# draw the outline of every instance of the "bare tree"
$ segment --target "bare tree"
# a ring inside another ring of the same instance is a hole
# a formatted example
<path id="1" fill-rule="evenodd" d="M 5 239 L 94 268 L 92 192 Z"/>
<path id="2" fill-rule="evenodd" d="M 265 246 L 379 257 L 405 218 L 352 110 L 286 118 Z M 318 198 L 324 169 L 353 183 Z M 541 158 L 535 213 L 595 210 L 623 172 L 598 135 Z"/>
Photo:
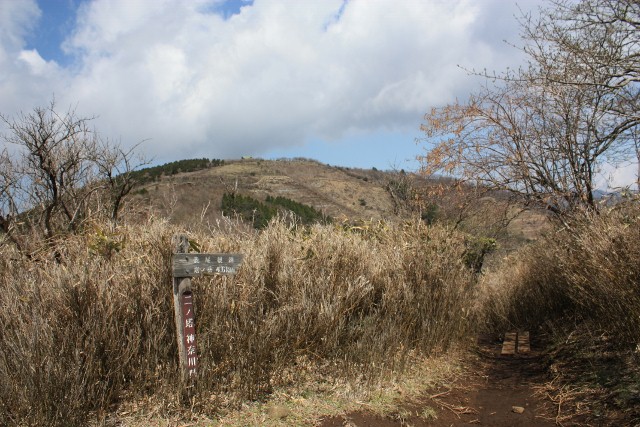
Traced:
<path id="1" fill-rule="evenodd" d="M 560 66 L 569 66 L 573 71 L 568 74 L 550 74 L 543 77 L 555 82 L 567 85 L 590 85 L 615 90 L 619 102 L 612 106 L 614 111 L 637 121 L 639 120 L 637 84 L 640 80 L 640 4 L 635 0 L 583 0 L 579 2 L 567 0 L 550 0 L 551 8 L 541 9 L 539 17 L 535 20 L 529 15 L 521 19 L 524 40 L 528 42 L 524 50 L 537 63 L 541 64 L 544 69 L 551 70 Z"/>
<path id="2" fill-rule="evenodd" d="M 100 139 L 96 132 L 88 126 L 93 118 L 78 117 L 73 109 L 63 114 L 58 113 L 53 101 L 46 107 L 36 107 L 31 113 L 22 113 L 13 118 L 0 115 L 9 132 L 2 139 L 16 147 L 14 158 L 5 150 L 0 158 L 0 202 L 2 210 L 2 229 L 6 234 L 12 225 L 11 221 L 20 213 L 49 240 L 59 233 L 79 232 L 88 219 L 95 219 L 101 215 L 116 221 L 124 198 L 131 190 L 134 183 L 131 173 L 137 165 L 132 164 L 133 150 L 125 151 L 118 146 Z"/>
<path id="3" fill-rule="evenodd" d="M 639 192 L 640 190 L 640 126 L 639 128 L 635 128 L 632 134 L 637 164 L 636 181 L 636 185 Z"/>
<path id="4" fill-rule="evenodd" d="M 108 215 L 113 224 L 117 223 L 122 206 L 125 198 L 131 191 L 137 183 L 133 172 L 138 168 L 148 164 L 148 160 L 136 155 L 136 151 L 140 143 L 126 151 L 118 144 L 100 141 L 100 149 L 96 151 L 93 159 L 98 169 L 99 177 L 106 187 L 108 196 Z"/>
<path id="5" fill-rule="evenodd" d="M 569 2 L 557 1 L 553 10 L 543 10 L 539 21 L 526 17 L 520 21 L 523 27 L 524 49 L 529 58 L 528 67 L 486 80 L 486 85 L 470 96 L 468 101 L 434 109 L 426 115 L 422 128 L 430 142 L 436 142 L 421 159 L 425 173 L 445 173 L 490 189 L 506 190 L 529 201 L 546 205 L 558 214 L 579 207 L 595 209 L 594 180 L 600 163 L 627 160 L 633 155 L 633 131 L 638 125 L 637 111 L 630 107 L 638 97 L 634 71 L 622 76 L 603 54 L 599 60 L 603 65 L 593 66 L 586 54 L 580 57 L 568 47 L 579 45 L 598 56 L 603 37 L 607 36 L 610 43 L 619 42 L 621 50 L 629 38 L 609 34 L 607 29 L 605 35 L 574 23 L 581 20 L 582 8 L 571 9 Z M 610 3 L 605 0 L 592 0 L 583 4 Z"/>
<path id="6" fill-rule="evenodd" d="M 0 154 L 0 232 L 12 239 L 13 239 L 14 220 L 18 212 L 18 208 L 16 198 L 19 182 L 14 165 L 10 157 L 6 148 Z"/>
<path id="7" fill-rule="evenodd" d="M 636 128 L 640 122 L 640 10 L 640 3 L 636 0 L 584 0 L 579 2 L 564 0 L 550 0 L 552 8 L 542 9 L 539 18 L 535 21 L 529 15 L 521 19 L 523 38 L 529 42 L 525 47 L 525 52 L 545 69 L 549 70 L 542 78 L 561 85 L 578 87 L 593 86 L 606 96 L 606 101 L 598 106 L 599 110 L 618 117 L 621 132 Z M 636 147 L 636 158 L 640 160 L 635 129 L 632 136 Z M 572 72 L 557 72 L 568 68 Z"/>
<path id="8" fill-rule="evenodd" d="M 637 168 L 638 168 L 636 180 L 636 184 L 639 191 L 640 191 L 640 140 L 636 139 L 635 142 L 635 147 L 637 162 Z"/>

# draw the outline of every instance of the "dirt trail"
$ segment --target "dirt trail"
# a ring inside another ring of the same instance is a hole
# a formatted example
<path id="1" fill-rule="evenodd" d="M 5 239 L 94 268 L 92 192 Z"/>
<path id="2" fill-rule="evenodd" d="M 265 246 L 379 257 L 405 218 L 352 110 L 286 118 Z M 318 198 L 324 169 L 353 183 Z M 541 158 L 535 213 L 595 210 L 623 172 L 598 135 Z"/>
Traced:
<path id="1" fill-rule="evenodd" d="M 544 382 L 544 367 L 534 339 L 531 344 L 531 353 L 524 355 L 501 355 L 501 342 L 495 337 L 483 336 L 478 338 L 477 354 L 470 358 L 465 374 L 453 385 L 452 389 L 433 390 L 415 401 L 404 404 L 399 411 L 391 416 L 383 417 L 365 412 L 359 412 L 325 419 L 319 427 L 334 427 L 349 426 L 353 427 L 432 426 L 507 426 L 511 427 L 548 426 L 556 425 L 543 410 L 541 399 L 534 395 L 534 385 Z M 513 407 L 525 408 L 522 413 L 513 412 Z"/>

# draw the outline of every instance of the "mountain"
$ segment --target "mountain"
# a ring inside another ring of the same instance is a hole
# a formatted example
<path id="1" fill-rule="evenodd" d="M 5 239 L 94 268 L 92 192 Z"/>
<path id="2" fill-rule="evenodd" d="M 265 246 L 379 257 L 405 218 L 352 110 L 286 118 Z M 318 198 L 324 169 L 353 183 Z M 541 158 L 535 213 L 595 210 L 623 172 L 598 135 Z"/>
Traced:
<path id="1" fill-rule="evenodd" d="M 258 202 L 266 203 L 267 198 L 281 197 L 315 209 L 323 215 L 341 221 L 392 219 L 403 212 L 395 201 L 393 191 L 388 190 L 390 182 L 394 182 L 405 173 L 347 168 L 327 165 L 313 160 L 299 159 L 265 160 L 248 158 L 239 160 L 212 161 L 209 166 L 202 166 L 199 170 L 180 172 L 179 162 L 172 163 L 165 173 L 160 174 L 161 167 L 150 168 L 146 175 L 144 170 L 138 173 L 146 177 L 141 185 L 134 190 L 133 201 L 145 210 L 150 208 L 178 223 L 187 223 L 191 221 L 214 221 L 222 217 L 222 200 L 224 194 L 236 194 L 251 198 Z M 193 165 L 197 161 L 183 161 Z"/>

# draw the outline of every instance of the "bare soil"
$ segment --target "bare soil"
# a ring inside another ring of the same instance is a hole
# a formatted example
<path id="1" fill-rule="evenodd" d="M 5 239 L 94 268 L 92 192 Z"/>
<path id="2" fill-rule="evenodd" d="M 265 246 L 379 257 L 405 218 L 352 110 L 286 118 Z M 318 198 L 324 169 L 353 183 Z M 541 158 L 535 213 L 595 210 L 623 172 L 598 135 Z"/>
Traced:
<path id="1" fill-rule="evenodd" d="M 429 390 L 416 400 L 403 403 L 398 411 L 385 417 L 370 412 L 362 411 L 326 418 L 321 422 L 320 427 L 335 427 L 350 426 L 354 427 L 431 426 L 522 426 L 555 426 L 554 415 L 547 412 L 545 408 L 543 398 L 535 393 L 536 387 L 547 380 L 544 362 L 539 351 L 539 343 L 532 337 L 532 348 L 530 354 L 501 356 L 501 342 L 498 337 L 485 335 L 478 338 L 477 347 L 469 359 L 465 372 L 450 388 L 438 390 Z M 514 412 L 514 407 L 524 408 L 522 413 Z"/>

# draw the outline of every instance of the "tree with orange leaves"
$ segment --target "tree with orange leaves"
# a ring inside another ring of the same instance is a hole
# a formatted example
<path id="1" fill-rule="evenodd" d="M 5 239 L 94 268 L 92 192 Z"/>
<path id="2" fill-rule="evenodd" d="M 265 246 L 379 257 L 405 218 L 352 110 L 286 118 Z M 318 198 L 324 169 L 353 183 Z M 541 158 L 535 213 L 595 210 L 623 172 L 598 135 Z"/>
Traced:
<path id="1" fill-rule="evenodd" d="M 640 5 L 631 1 L 586 0 L 578 4 L 562 1 L 553 2 L 552 8 L 542 10 L 539 18 L 524 16 L 520 20 L 528 63 L 526 68 L 496 76 L 485 75 L 486 84 L 466 100 L 430 110 L 421 128 L 425 132 L 426 153 L 420 157 L 423 173 L 451 175 L 465 182 L 493 190 L 505 190 L 532 202 L 545 205 L 556 213 L 567 213 L 577 208 L 598 209 L 594 194 L 595 177 L 601 164 L 628 160 L 634 156 L 634 137 L 640 122 L 638 112 L 639 90 L 637 58 L 640 54 Z"/>

